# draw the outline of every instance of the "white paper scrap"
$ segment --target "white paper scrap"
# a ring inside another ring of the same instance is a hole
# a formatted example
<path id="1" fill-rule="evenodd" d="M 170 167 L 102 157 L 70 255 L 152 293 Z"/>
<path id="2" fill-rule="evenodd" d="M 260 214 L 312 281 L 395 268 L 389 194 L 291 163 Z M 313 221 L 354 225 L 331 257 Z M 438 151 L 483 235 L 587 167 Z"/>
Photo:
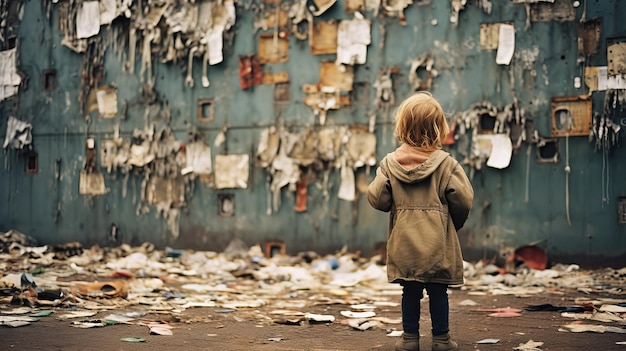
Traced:
<path id="1" fill-rule="evenodd" d="M 82 6 L 78 9 L 76 17 L 76 33 L 78 39 L 88 38 L 96 35 L 99 33 L 100 23 L 100 3 L 97 1 L 88 1 L 82 3 Z"/>
<path id="2" fill-rule="evenodd" d="M 502 23 L 499 30 L 499 40 L 497 52 L 496 57 L 496 63 L 500 65 L 509 65 L 513 56 L 515 47 L 515 29 L 513 25 Z"/>
<path id="3" fill-rule="evenodd" d="M 493 168 L 501 169 L 505 168 L 509 166 L 512 154 L 512 144 L 510 138 L 505 134 L 496 134 L 492 136 L 492 146 L 490 155 L 487 161 L 486 165 Z"/>

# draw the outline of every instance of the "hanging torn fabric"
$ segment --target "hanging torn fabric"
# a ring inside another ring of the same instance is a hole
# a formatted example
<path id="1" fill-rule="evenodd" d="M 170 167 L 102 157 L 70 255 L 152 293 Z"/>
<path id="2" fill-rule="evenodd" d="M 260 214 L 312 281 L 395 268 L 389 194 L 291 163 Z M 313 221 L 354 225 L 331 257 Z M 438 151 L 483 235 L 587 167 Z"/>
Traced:
<path id="1" fill-rule="evenodd" d="M 98 109 L 100 117 L 107 118 L 112 118 L 116 117 L 118 112 L 117 105 L 117 87 L 114 85 L 109 85 L 107 86 L 99 87 L 96 92 L 97 102 Z"/>
<path id="2" fill-rule="evenodd" d="M 0 102 L 17 94 L 21 82 L 21 78 L 17 71 L 17 47 L 12 49 L 3 51 L 0 52 L 0 80 L 1 84 L 0 89 Z"/>
<path id="3" fill-rule="evenodd" d="M 336 3 L 336 0 L 307 0 L 307 6 L 310 11 L 314 16 L 318 16 L 324 13 L 325 12 Z"/>
<path id="4" fill-rule="evenodd" d="M 82 3 L 78 10 L 76 20 L 76 38 L 81 39 L 89 38 L 98 34 L 100 27 L 100 5 L 99 1 L 87 1 Z"/>
<path id="5" fill-rule="evenodd" d="M 365 166 L 376 166 L 376 135 L 373 133 L 362 131 L 352 130 L 346 145 L 346 151 L 350 161 L 350 165 L 355 169 Z"/>
<path id="6" fill-rule="evenodd" d="M 387 108 L 395 105 L 395 96 L 393 88 L 393 82 L 391 77 L 392 69 L 387 68 L 380 71 L 378 78 L 374 84 L 374 88 L 376 88 L 376 100 L 374 104 L 377 110 L 383 108 Z"/>
<path id="7" fill-rule="evenodd" d="M 270 166 L 277 154 L 279 149 L 280 143 L 280 137 L 278 133 L 276 128 L 272 126 L 261 131 L 259 142 L 257 149 L 256 157 L 259 165 L 262 168 L 266 168 Z"/>
<path id="8" fill-rule="evenodd" d="M 338 45 L 337 50 L 337 64 L 345 64 L 347 65 L 362 64 L 366 63 L 367 51 L 367 46 L 371 43 L 370 22 L 366 19 L 357 11 L 353 20 L 344 20 L 339 23 L 337 38 Z"/>
<path id="9" fill-rule="evenodd" d="M 298 133 L 296 137 L 290 152 L 287 154 L 298 164 L 304 166 L 308 166 L 316 162 L 319 158 L 317 144 L 318 146 L 318 137 L 316 132 L 313 129 L 307 128 Z"/>
<path id="10" fill-rule="evenodd" d="M 308 181 L 306 173 L 302 172 L 300 178 L 296 184 L 296 200 L 294 210 L 297 212 L 307 212 L 308 188 Z"/>
<path id="11" fill-rule="evenodd" d="M 181 170 L 181 174 L 184 175 L 191 173 L 202 175 L 207 175 L 213 172 L 212 168 L 211 151 L 210 146 L 201 141 L 197 141 L 186 145 L 186 167 Z"/>
<path id="12" fill-rule="evenodd" d="M 272 208 L 274 211 L 278 211 L 280 207 L 281 190 L 284 186 L 288 185 L 293 188 L 297 188 L 297 183 L 300 177 L 300 171 L 298 166 L 294 160 L 285 155 L 281 151 L 273 161 L 270 169 L 271 179 L 269 190 L 272 195 Z M 269 207 L 267 212 L 270 212 Z"/>
<path id="13" fill-rule="evenodd" d="M 7 123 L 7 127 L 6 134 L 3 146 L 5 150 L 9 147 L 17 150 L 21 150 L 28 146 L 30 146 L 32 142 L 32 125 L 29 123 L 21 121 L 14 117 L 10 116 Z"/>
<path id="14" fill-rule="evenodd" d="M 318 155 L 321 160 L 332 162 L 338 160 L 340 150 L 343 143 L 342 141 L 347 132 L 347 127 L 343 126 L 335 126 L 331 127 L 327 127 L 319 130 L 317 134 L 318 141 L 317 146 Z"/>
<path id="15" fill-rule="evenodd" d="M 437 76 L 438 74 L 437 70 L 433 68 L 434 64 L 434 59 L 431 55 L 427 53 L 416 58 L 411 61 L 410 74 L 408 79 L 413 91 L 430 90 L 432 85 L 433 78 Z M 420 78 L 420 70 L 425 70 L 425 79 Z"/>
<path id="16" fill-rule="evenodd" d="M 463 10 L 467 2 L 467 0 L 451 0 L 451 9 L 450 22 L 455 26 L 459 25 L 458 24 L 458 20 L 460 11 Z"/>
<path id="17" fill-rule="evenodd" d="M 338 198 L 343 200 L 350 201 L 354 201 L 356 198 L 356 187 L 354 171 L 352 167 L 348 163 L 347 156 L 343 155 L 341 162 L 341 166 L 340 173 L 341 180 L 338 192 Z"/>
<path id="18" fill-rule="evenodd" d="M 402 25 L 406 25 L 406 17 L 405 19 L 404 11 L 409 5 L 413 4 L 413 0 L 383 0 L 381 4 L 384 10 L 385 15 L 391 17 L 398 17 L 400 20 Z"/>

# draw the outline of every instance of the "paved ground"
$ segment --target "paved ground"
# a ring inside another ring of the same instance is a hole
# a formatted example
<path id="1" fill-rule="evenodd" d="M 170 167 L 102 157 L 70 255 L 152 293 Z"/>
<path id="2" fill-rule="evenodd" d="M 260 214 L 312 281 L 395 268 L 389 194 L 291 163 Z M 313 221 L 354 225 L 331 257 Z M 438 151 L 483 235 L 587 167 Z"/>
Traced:
<path id="1" fill-rule="evenodd" d="M 334 323 L 310 323 L 306 321 L 293 324 L 268 317 L 275 307 L 247 308 L 232 310 L 213 308 L 191 308 L 175 316 L 170 313 L 144 315 L 142 321 L 165 321 L 173 326 L 173 335 L 151 335 L 147 326 L 135 322 L 88 329 L 73 328 L 70 321 L 54 317 L 68 311 L 54 307 L 55 312 L 30 325 L 16 328 L 0 327 L 0 350 L 148 350 L 152 351 L 171 350 L 392 350 L 396 337 L 386 336 L 394 328 L 401 330 L 401 325 L 385 323 L 382 328 L 375 327 L 362 331 L 347 325 L 347 319 L 339 313 L 350 308 L 350 301 L 343 304 L 335 302 L 308 307 L 306 312 L 336 316 Z M 539 294 L 526 297 L 483 295 L 479 296 L 463 290 L 452 290 L 450 295 L 451 307 L 451 331 L 459 342 L 461 350 L 512 350 L 532 340 L 544 344 L 530 350 L 586 351 L 593 350 L 626 350 L 626 345 L 616 344 L 626 341 L 626 334 L 589 332 L 578 333 L 558 331 L 565 325 L 575 321 L 555 311 L 522 311 L 519 317 L 491 317 L 488 312 L 480 312 L 475 309 L 512 307 L 522 309 L 529 305 L 551 304 L 555 306 L 573 306 L 581 302 L 576 298 L 593 299 L 603 297 L 598 294 L 587 294 L 577 291 Z M 426 303 L 422 319 L 422 350 L 430 350 L 429 324 Z M 387 322 L 400 319 L 400 306 L 377 308 L 377 317 L 388 317 Z M 145 342 L 131 343 L 120 340 L 127 337 L 144 338 Z M 482 339 L 499 339 L 496 344 L 477 344 Z M 598 325 L 624 327 L 619 323 L 604 323 L 584 321 Z M 302 299 L 308 297 L 306 292 L 298 292 L 297 296 L 285 297 Z M 475 306 L 467 306 L 461 302 L 468 300 L 476 302 Z M 114 311 L 107 311 L 90 318 L 94 319 Z M 400 296 L 394 296 L 391 300 L 399 302 Z M 3 310 L 14 307 L 4 305 Z M 139 310 L 136 305 L 131 310 Z"/>

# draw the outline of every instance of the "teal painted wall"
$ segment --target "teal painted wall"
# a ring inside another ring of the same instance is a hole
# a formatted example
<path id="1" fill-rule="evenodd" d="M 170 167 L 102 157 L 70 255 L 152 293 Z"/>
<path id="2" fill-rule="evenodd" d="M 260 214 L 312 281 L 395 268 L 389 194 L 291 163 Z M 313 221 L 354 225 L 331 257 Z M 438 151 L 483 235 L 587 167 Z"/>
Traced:
<path id="1" fill-rule="evenodd" d="M 23 13 L 19 27 L 19 70 L 28 78 L 17 96 L 1 102 L 2 121 L 0 132 L 4 136 L 8 116 L 14 116 L 33 125 L 33 144 L 38 156 L 38 173 L 24 174 L 25 156 L 11 148 L 0 156 L 3 166 L 0 172 L 0 230 L 16 229 L 48 244 L 78 241 L 87 244 L 111 245 L 107 236 L 113 222 L 121 229 L 123 243 L 138 244 L 149 240 L 159 246 L 221 250 L 236 236 L 251 244 L 268 240 L 284 240 L 289 253 L 310 250 L 329 253 L 345 246 L 371 255 L 376 243 L 386 240 L 387 214 L 373 211 L 360 191 L 355 202 L 338 200 L 339 170 L 330 173 L 330 198 L 324 199 L 319 180 L 309 185 L 308 211 L 299 214 L 293 210 L 294 193 L 283 188 L 280 211 L 267 215 L 266 170 L 252 166 L 247 189 L 216 190 L 197 180 L 186 205 L 180 212 L 178 239 L 173 237 L 167 221 L 159 217 L 153 207 L 146 213 L 138 213 L 142 178 L 131 173 L 126 181 L 121 173 L 104 174 L 109 193 L 94 197 L 79 195 L 79 174 L 85 159 L 84 141 L 88 136 L 95 137 L 99 149 L 101 140 L 112 138 L 118 122 L 121 137 L 130 137 L 134 128 L 144 128 L 146 104 L 141 102 L 140 52 L 133 75 L 122 69 L 129 52 L 109 46 L 104 57 L 104 84 L 114 83 L 118 88 L 118 102 L 128 106 L 126 118 L 102 119 L 95 113 L 84 116 L 78 100 L 83 56 L 62 45 L 57 4 L 50 4 L 49 19 L 44 1 L 23 1 Z M 433 55 L 438 73 L 430 89 L 451 116 L 462 113 L 481 100 L 502 107 L 516 99 L 542 137 L 551 137 L 551 97 L 587 94 L 587 87 L 574 88 L 573 77 L 582 77 L 585 68 L 578 62 L 577 26 L 586 3 L 585 19 L 602 18 L 602 27 L 599 52 L 587 59 L 586 66 L 607 66 L 607 38 L 626 37 L 626 24 L 617 15 L 626 12 L 626 1 L 581 1 L 574 21 L 528 22 L 526 5 L 494 0 L 491 14 L 486 13 L 471 0 L 460 13 L 457 27 L 450 23 L 450 2 L 434 0 L 429 5 L 414 4 L 405 9 L 406 26 L 396 18 L 364 13 L 372 24 L 366 64 L 355 66 L 355 82 L 367 83 L 367 102 L 329 111 L 326 125 L 368 125 L 368 114 L 376 112 L 377 159 L 395 148 L 389 113 L 374 110 L 375 83 L 381 68 L 396 67 L 399 71 L 393 77 L 396 100 L 406 97 L 411 91 L 408 81 L 410 60 L 427 52 Z M 567 223 L 565 201 L 565 138 L 559 138 L 560 162 L 552 165 L 535 162 L 536 144 L 524 143 L 513 155 L 510 167 L 500 170 L 488 167 L 471 172 L 476 196 L 470 219 L 460 234 L 467 258 L 489 258 L 504 250 L 540 240 L 552 258 L 582 262 L 626 262 L 626 229 L 618 221 L 618 197 L 626 195 L 623 146 L 614 148 L 604 166 L 602 155 L 585 136 L 569 137 L 569 188 L 571 225 Z M 274 85 L 264 84 L 245 91 L 239 88 L 238 56 L 256 52 L 258 34 L 272 31 L 254 31 L 254 14 L 248 2 L 238 5 L 232 46 L 225 46 L 224 62 L 209 68 L 210 87 L 200 86 L 200 61 L 195 59 L 193 72 L 196 84 L 192 89 L 184 85 L 186 62 L 164 64 L 153 58 L 156 92 L 171 107 L 171 127 L 177 139 L 185 142 L 191 126 L 203 132 L 203 140 L 212 147 L 212 155 L 247 153 L 254 157 L 261 129 L 274 125 L 279 117 L 292 129 L 315 126 L 317 119 L 311 108 L 305 105 L 302 85 L 318 83 L 320 61 L 335 59 L 335 55 L 311 55 L 308 42 L 289 37 L 289 62 L 264 64 L 265 70 L 289 72 L 291 101 L 288 105 L 274 106 Z M 515 55 L 509 67 L 495 64 L 495 52 L 480 49 L 479 26 L 483 23 L 511 22 L 516 28 Z M 196 122 L 197 99 L 214 98 L 215 120 L 209 123 Z M 234 194 L 236 215 L 229 218 L 218 216 L 218 194 Z M 351 19 L 340 1 L 317 19 Z M 56 69 L 58 86 L 53 91 L 43 91 L 42 71 Z M 593 112 L 602 112 L 604 92 L 592 94 Z M 357 179 L 372 180 L 374 167 L 357 169 Z M 167 122 L 155 111 L 148 118 L 159 131 Z M 228 125 L 225 144 L 214 146 L 214 141 L 223 125 Z M 459 144 L 445 148 L 462 160 Z M 609 185 L 603 188 L 603 168 L 608 173 Z M 531 150 L 527 185 L 527 149 Z"/>

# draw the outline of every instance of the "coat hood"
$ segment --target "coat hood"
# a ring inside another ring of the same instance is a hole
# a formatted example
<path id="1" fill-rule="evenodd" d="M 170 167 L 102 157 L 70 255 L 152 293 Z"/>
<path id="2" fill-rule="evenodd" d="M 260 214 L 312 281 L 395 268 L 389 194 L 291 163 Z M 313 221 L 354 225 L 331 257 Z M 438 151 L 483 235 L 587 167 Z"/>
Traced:
<path id="1" fill-rule="evenodd" d="M 391 174 L 399 180 L 405 183 L 414 183 L 419 182 L 429 177 L 448 156 L 449 154 L 442 150 L 436 150 L 432 152 L 426 152 L 420 149 L 403 144 L 395 152 L 391 153 L 391 157 L 387 157 L 386 167 Z"/>

